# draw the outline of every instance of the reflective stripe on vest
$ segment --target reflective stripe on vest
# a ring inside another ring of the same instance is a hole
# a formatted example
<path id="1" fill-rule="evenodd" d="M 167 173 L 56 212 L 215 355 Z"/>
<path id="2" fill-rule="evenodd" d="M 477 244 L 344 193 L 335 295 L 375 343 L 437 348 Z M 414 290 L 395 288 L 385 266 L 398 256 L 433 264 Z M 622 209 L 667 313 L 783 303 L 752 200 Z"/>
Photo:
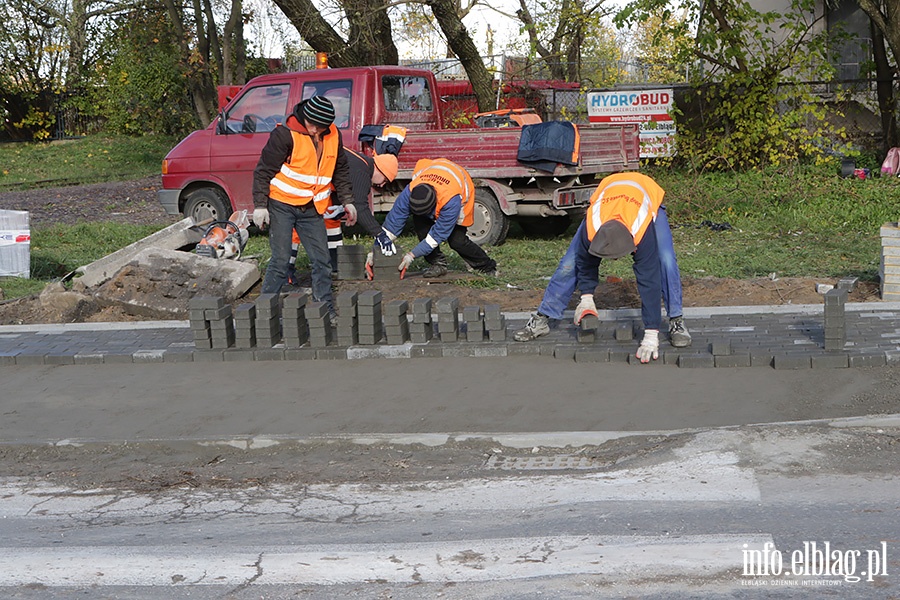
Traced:
<path id="1" fill-rule="evenodd" d="M 412 180 L 409 185 L 410 189 L 421 183 L 429 184 L 435 188 L 437 195 L 437 200 L 435 212 L 435 221 L 438 217 L 441 209 L 454 195 L 460 195 L 462 200 L 460 212 L 457 218 L 457 224 L 466 227 L 471 226 L 474 222 L 474 199 L 475 193 L 474 184 L 467 171 L 458 165 L 446 159 L 439 159 L 433 160 L 421 159 L 416 164 Z"/>
<path id="2" fill-rule="evenodd" d="M 587 233 L 589 241 L 592 241 L 597 231 L 603 223 L 613 219 L 618 220 L 628 227 L 634 239 L 635 246 L 639 244 L 649 225 L 655 218 L 664 196 L 664 191 L 653 179 L 638 173 L 620 173 L 608 177 L 601 181 L 591 198 L 591 203 L 587 213 Z"/>
<path id="3" fill-rule="evenodd" d="M 272 199 L 296 206 L 302 206 L 312 201 L 318 213 L 323 214 L 328 207 L 333 188 L 332 179 L 336 164 L 339 138 L 336 128 L 332 125 L 322 140 L 322 155 L 318 162 L 314 144 L 308 135 L 291 130 L 293 141 L 293 150 L 288 162 L 284 163 L 279 172 L 271 179 L 269 195 Z"/>

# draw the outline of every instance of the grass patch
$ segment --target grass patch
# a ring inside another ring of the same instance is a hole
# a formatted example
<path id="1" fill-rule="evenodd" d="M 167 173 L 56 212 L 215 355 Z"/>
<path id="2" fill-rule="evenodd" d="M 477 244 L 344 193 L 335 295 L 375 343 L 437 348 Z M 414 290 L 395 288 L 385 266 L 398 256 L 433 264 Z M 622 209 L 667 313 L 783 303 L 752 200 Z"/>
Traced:
<path id="1" fill-rule="evenodd" d="M 707 174 L 698 175 L 651 169 L 647 171 L 667 190 L 666 199 L 680 268 L 684 277 L 722 277 L 743 278 L 762 277 L 774 272 L 780 277 L 800 276 L 830 278 L 853 276 L 875 281 L 880 257 L 880 226 L 900 217 L 900 178 L 840 179 L 834 166 L 809 166 L 755 173 Z M 151 233 L 161 227 L 100 223 L 92 223 L 32 230 L 32 280 L 0 279 L 7 298 L 37 292 L 45 283 Z M 530 239 L 513 223 L 507 243 L 486 250 L 499 263 L 500 279 L 471 279 L 458 285 L 492 288 L 508 284 L 523 289 L 543 289 L 569 244 L 578 224 L 574 222 L 566 234 L 555 239 Z M 253 235 L 244 254 L 258 257 L 264 269 L 270 256 L 267 236 Z M 603 262 L 600 275 L 633 278 L 630 259 Z M 442 248 L 454 270 L 466 270 L 461 258 L 444 244 Z M 410 250 L 418 242 L 410 232 L 398 239 L 401 249 Z M 347 236 L 346 243 L 371 245 L 371 238 Z M 309 269 L 304 251 L 298 257 L 298 269 Z M 708 224 L 730 224 L 729 230 L 715 231 Z M 423 269 L 426 263 L 420 258 L 411 269 Z"/>
<path id="2" fill-rule="evenodd" d="M 160 173 L 162 159 L 178 140 L 170 136 L 148 135 L 140 137 L 112 136 L 92 136 L 79 139 L 36 143 L 0 143 L 0 189 L 4 191 L 137 179 Z"/>

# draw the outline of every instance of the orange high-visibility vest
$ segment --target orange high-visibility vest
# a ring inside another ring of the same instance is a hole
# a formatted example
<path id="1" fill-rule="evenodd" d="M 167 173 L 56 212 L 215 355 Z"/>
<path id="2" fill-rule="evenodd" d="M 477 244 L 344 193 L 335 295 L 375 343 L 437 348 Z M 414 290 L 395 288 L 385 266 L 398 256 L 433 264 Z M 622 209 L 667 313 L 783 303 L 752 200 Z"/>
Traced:
<path id="1" fill-rule="evenodd" d="M 457 220 L 457 224 L 466 227 L 471 226 L 474 222 L 474 206 L 475 190 L 473 181 L 465 169 L 449 160 L 445 159 L 420 159 L 416 164 L 412 180 L 409 185 L 410 189 L 421 183 L 428 184 L 434 187 L 437 194 L 435 217 L 437 219 L 441 209 L 454 195 L 461 195 L 462 205 Z"/>
<path id="2" fill-rule="evenodd" d="M 270 180 L 270 198 L 295 206 L 302 206 L 314 201 L 316 210 L 319 214 L 323 214 L 329 205 L 329 199 L 334 188 L 332 178 L 336 164 L 339 141 L 337 128 L 332 124 L 322 140 L 322 149 L 321 158 L 317 160 L 316 148 L 308 135 L 291 130 L 293 141 L 293 151 L 288 161 L 282 165 L 281 170 Z"/>
<path id="3" fill-rule="evenodd" d="M 590 242 L 602 224 L 612 219 L 618 220 L 626 226 L 634 237 L 635 247 L 639 244 L 650 223 L 655 219 L 658 210 L 662 203 L 665 192 L 654 180 L 647 176 L 636 172 L 628 172 L 614 174 L 603 179 L 593 194 L 587 212 L 587 234 Z"/>

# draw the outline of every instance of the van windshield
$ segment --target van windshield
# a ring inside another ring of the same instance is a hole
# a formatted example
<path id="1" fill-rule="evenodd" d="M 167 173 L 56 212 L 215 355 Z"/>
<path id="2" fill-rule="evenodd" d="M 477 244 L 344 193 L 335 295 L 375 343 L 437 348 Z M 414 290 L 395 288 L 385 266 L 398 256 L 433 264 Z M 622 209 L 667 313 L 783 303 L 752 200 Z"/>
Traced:
<path id="1" fill-rule="evenodd" d="M 227 113 L 225 122 L 229 133 L 255 133 L 270 132 L 279 124 L 283 122 L 288 110 L 289 84 L 281 84 L 256 87 L 247 90 L 241 97 L 234 106 L 230 107 Z"/>

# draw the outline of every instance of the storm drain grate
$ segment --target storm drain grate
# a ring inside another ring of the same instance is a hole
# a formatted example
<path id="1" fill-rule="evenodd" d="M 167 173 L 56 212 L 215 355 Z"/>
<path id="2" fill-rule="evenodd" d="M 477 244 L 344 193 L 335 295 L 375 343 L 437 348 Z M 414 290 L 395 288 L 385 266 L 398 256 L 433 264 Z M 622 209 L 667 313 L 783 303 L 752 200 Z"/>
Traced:
<path id="1" fill-rule="evenodd" d="M 487 461 L 486 468 L 509 470 L 557 470 L 580 469 L 594 469 L 604 466 L 605 462 L 588 456 L 576 455 L 510 457 L 499 454 L 493 454 Z"/>

